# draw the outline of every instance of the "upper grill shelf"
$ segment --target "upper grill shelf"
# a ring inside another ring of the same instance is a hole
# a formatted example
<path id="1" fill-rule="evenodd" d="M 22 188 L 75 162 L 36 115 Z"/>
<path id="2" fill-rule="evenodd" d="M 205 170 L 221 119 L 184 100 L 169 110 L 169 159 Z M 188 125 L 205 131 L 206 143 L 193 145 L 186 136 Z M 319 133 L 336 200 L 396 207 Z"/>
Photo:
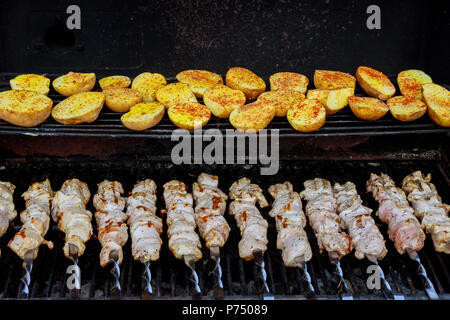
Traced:
<path id="1" fill-rule="evenodd" d="M 366 121 L 358 119 L 348 107 L 333 115 L 328 116 L 325 125 L 317 131 L 309 133 L 303 133 L 295 131 L 288 122 L 286 118 L 275 117 L 266 129 L 279 129 L 280 137 L 294 137 L 347 136 L 370 136 L 424 134 L 449 134 L 450 130 L 437 125 L 426 115 L 414 122 L 400 122 L 388 114 L 378 121 Z M 121 113 L 110 112 L 105 106 L 96 121 L 88 124 L 70 125 L 63 125 L 55 121 L 51 116 L 42 124 L 36 127 L 29 128 L 19 127 L 4 121 L 0 120 L 0 135 L 9 135 L 50 136 L 97 137 L 130 138 L 170 139 L 173 130 L 178 128 L 165 115 L 162 121 L 156 126 L 144 131 L 132 131 L 123 126 L 120 120 Z M 212 116 L 209 122 L 202 129 L 218 129 L 223 133 L 228 129 L 234 129 L 227 119 L 220 119 Z M 19 74 L 5 73 L 0 73 L 0 91 L 10 90 L 9 80 Z M 51 87 L 49 95 L 55 105 L 66 98 L 59 94 Z M 357 85 L 355 95 L 361 95 L 365 94 Z M 52 80 L 58 76 L 54 74 L 45 74 Z M 97 81 L 94 91 L 101 91 Z M 169 83 L 176 80 L 168 78 Z"/>

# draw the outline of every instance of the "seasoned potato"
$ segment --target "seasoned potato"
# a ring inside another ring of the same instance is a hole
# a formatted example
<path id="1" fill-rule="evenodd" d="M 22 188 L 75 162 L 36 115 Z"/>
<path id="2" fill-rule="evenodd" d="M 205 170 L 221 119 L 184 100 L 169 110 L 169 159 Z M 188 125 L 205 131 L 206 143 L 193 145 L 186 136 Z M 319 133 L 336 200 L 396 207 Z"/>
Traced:
<path id="1" fill-rule="evenodd" d="M 223 84 L 223 80 L 220 75 L 209 71 L 203 70 L 187 70 L 181 72 L 177 74 L 176 78 L 179 82 L 187 84 L 196 97 L 201 98 L 203 97 L 206 90 L 217 84 Z"/>
<path id="2" fill-rule="evenodd" d="M 204 103 L 208 108 L 216 117 L 221 118 L 228 118 L 232 110 L 245 104 L 246 99 L 245 94 L 241 91 L 232 89 L 227 86 L 220 84 L 218 84 L 206 90 L 204 93 L 203 99 Z"/>
<path id="3" fill-rule="evenodd" d="M 121 121 L 125 127 L 131 130 L 135 130 L 140 131 L 148 129 L 157 125 L 161 121 L 163 117 L 165 112 L 165 108 L 163 104 L 159 102 L 150 102 L 146 103 L 139 103 L 131 107 L 128 112 L 121 116 Z"/>
<path id="4" fill-rule="evenodd" d="M 326 108 L 327 114 L 331 115 L 337 112 L 342 109 L 348 105 L 348 97 L 354 95 L 354 88 L 341 88 L 339 89 L 312 89 L 307 92 L 307 99 L 316 99 L 320 101 Z"/>
<path id="5" fill-rule="evenodd" d="M 131 88 L 138 90 L 142 94 L 144 102 L 149 102 L 156 101 L 156 92 L 160 89 L 167 85 L 167 81 L 163 75 L 156 73 L 152 73 L 146 72 L 142 73 L 135 78 L 132 83 Z"/>
<path id="6" fill-rule="evenodd" d="M 309 81 L 307 77 L 301 74 L 290 72 L 282 72 L 271 75 L 269 79 L 270 85 L 272 91 L 277 90 L 291 90 L 299 92 L 305 95 Z"/>
<path id="7" fill-rule="evenodd" d="M 96 77 L 95 73 L 82 73 L 70 72 L 67 74 L 59 77 L 54 80 L 52 84 L 55 90 L 62 95 L 68 97 L 81 92 L 87 92 L 93 89 L 96 81 Z"/>
<path id="8" fill-rule="evenodd" d="M 115 112 L 128 112 L 131 107 L 142 101 L 142 94 L 138 90 L 127 88 L 110 88 L 112 89 L 107 89 L 102 92 L 105 96 L 105 105 L 111 110 Z"/>
<path id="9" fill-rule="evenodd" d="M 296 104 L 305 99 L 305 95 L 297 91 L 287 90 L 278 90 L 274 91 L 270 91 L 262 93 L 259 97 L 257 101 L 261 102 L 265 104 L 271 104 L 275 109 L 275 116 L 281 117 L 285 117 L 289 108 Z"/>
<path id="10" fill-rule="evenodd" d="M 445 88 L 436 84 L 425 84 L 422 86 L 423 90 L 423 96 L 426 103 L 428 107 L 428 114 L 432 120 L 441 126 L 446 127 L 450 127 L 450 95 L 449 91 Z"/>
<path id="11" fill-rule="evenodd" d="M 10 90 L 6 91 L 0 92 L 0 118 L 3 120 L 18 126 L 29 127 L 37 126 L 46 120 L 50 114 L 53 102 L 51 99 L 44 95 L 33 91 L 17 90 Z"/>
<path id="12" fill-rule="evenodd" d="M 352 96 L 348 98 L 350 107 L 353 113 L 359 118 L 363 120 L 377 120 L 384 116 L 389 110 L 388 106 L 384 102 L 377 99 L 376 98 Z"/>
<path id="13" fill-rule="evenodd" d="M 164 104 L 166 108 L 168 108 L 173 105 L 182 104 L 180 103 L 198 102 L 193 92 L 189 88 L 189 86 L 183 83 L 179 82 L 177 83 L 172 83 L 160 89 L 156 93 L 156 97 L 158 101 Z"/>
<path id="14" fill-rule="evenodd" d="M 71 96 L 62 101 L 53 108 L 52 113 L 52 117 L 58 122 L 64 124 L 72 124 L 89 123 L 96 120 L 103 106 L 105 98 L 104 94 L 100 92 L 86 92 L 80 93 Z"/>
<path id="15" fill-rule="evenodd" d="M 181 128 L 190 130 L 202 127 L 210 120 L 211 113 L 207 107 L 197 102 L 188 102 L 171 106 L 168 110 L 168 115 L 171 121 L 177 126 Z"/>
<path id="16" fill-rule="evenodd" d="M 395 88 L 387 76 L 386 76 L 381 72 L 374 69 L 367 67 L 361 66 L 357 68 L 356 77 L 358 82 L 361 87 L 368 95 L 384 101 L 391 97 L 395 94 Z"/>
<path id="17" fill-rule="evenodd" d="M 326 108 L 321 104 L 319 100 L 315 99 L 306 99 L 289 109 L 287 113 L 287 118 L 292 127 L 296 130 L 302 132 L 309 132 L 316 131 L 324 125 L 326 118 Z"/>
<path id="18" fill-rule="evenodd" d="M 397 96 L 389 99 L 386 102 L 393 117 L 401 121 L 407 122 L 408 121 L 413 121 L 421 117 L 426 113 L 427 109 L 425 103 L 413 97 L 409 96 Z"/>
<path id="19" fill-rule="evenodd" d="M 271 122 L 275 115 L 275 108 L 270 104 L 265 104 L 260 101 L 257 101 L 252 103 L 241 106 L 233 110 L 230 115 L 229 120 L 233 127 L 240 130 L 244 131 L 251 130 L 258 131 L 263 129 Z"/>
<path id="20" fill-rule="evenodd" d="M 126 76 L 120 75 L 113 75 L 115 76 L 111 76 L 103 78 L 99 80 L 99 84 L 102 90 L 104 90 L 114 88 L 127 88 L 130 86 L 131 82 L 130 78 Z"/>
<path id="21" fill-rule="evenodd" d="M 36 92 L 44 95 L 48 95 L 50 83 L 50 79 L 44 76 L 35 74 L 24 74 L 16 77 L 10 80 L 10 85 L 13 90 L 24 90 Z"/>
<path id="22" fill-rule="evenodd" d="M 433 82 L 430 76 L 422 71 L 418 70 L 407 70 L 399 73 L 397 77 L 397 82 L 401 93 L 405 96 L 409 96 L 419 100 L 423 100 L 422 89 L 422 85 Z"/>
<path id="23" fill-rule="evenodd" d="M 350 88 L 355 88 L 356 78 L 353 76 L 347 73 L 337 71 L 323 70 L 315 70 L 314 77 L 314 84 L 317 89 L 327 89 Z"/>
<path id="24" fill-rule="evenodd" d="M 247 69 L 239 67 L 233 67 L 228 70 L 226 77 L 226 85 L 233 89 L 239 90 L 243 92 L 248 100 L 256 99 L 260 94 L 266 90 L 266 85 L 263 79 L 259 77 L 251 71 Z"/>

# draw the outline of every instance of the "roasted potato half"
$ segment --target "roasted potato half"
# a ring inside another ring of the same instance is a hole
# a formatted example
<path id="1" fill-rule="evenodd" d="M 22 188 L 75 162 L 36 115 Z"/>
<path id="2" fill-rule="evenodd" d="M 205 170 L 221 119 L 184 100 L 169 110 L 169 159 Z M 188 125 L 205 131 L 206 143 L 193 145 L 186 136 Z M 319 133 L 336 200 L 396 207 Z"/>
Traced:
<path id="1" fill-rule="evenodd" d="M 432 78 L 422 71 L 418 70 L 407 70 L 399 73 L 397 77 L 397 82 L 401 93 L 405 96 L 409 96 L 419 100 L 423 101 L 422 88 L 422 84 L 433 83 Z"/>
<path id="2" fill-rule="evenodd" d="M 264 104 L 269 104 L 273 106 L 275 110 L 275 116 L 280 117 L 285 117 L 289 108 L 300 102 L 305 99 L 305 95 L 297 91 L 289 90 L 277 90 L 275 91 L 270 91 L 262 93 L 258 98 L 257 102 L 258 101 Z"/>
<path id="3" fill-rule="evenodd" d="M 428 114 L 432 120 L 441 126 L 446 127 L 450 127 L 450 95 L 449 91 L 445 88 L 436 84 L 425 84 L 422 86 L 423 90 L 422 93 L 425 101 L 428 107 Z"/>
<path id="4" fill-rule="evenodd" d="M 70 72 L 67 74 L 59 77 L 54 80 L 52 84 L 55 90 L 62 95 L 68 97 L 78 93 L 91 91 L 95 87 L 96 77 L 95 73 L 82 73 Z"/>
<path id="5" fill-rule="evenodd" d="M 210 110 L 205 106 L 197 102 L 188 102 L 171 106 L 168 110 L 168 115 L 170 119 L 176 126 L 184 129 L 191 130 L 204 126 L 209 120 L 211 116 Z"/>
<path id="6" fill-rule="evenodd" d="M 44 76 L 35 74 L 24 74 L 16 77 L 10 80 L 10 85 L 13 90 L 24 90 L 36 92 L 44 95 L 48 95 L 50 83 L 50 79 Z"/>
<path id="7" fill-rule="evenodd" d="M 252 103 L 241 106 L 233 110 L 230 115 L 229 120 L 232 126 L 237 129 L 243 131 L 252 130 L 256 132 L 265 128 L 271 122 L 275 115 L 275 108 L 270 104 L 265 104 L 260 101 L 257 101 Z"/>
<path id="8" fill-rule="evenodd" d="M 356 79 L 353 75 L 346 73 L 337 71 L 323 70 L 315 70 L 314 77 L 314 84 L 317 89 L 328 89 L 351 88 L 355 88 Z"/>
<path id="9" fill-rule="evenodd" d="M 308 90 L 307 95 L 307 99 L 316 99 L 320 101 L 326 108 L 327 114 L 331 115 L 337 112 L 342 109 L 348 105 L 348 98 L 354 94 L 354 88 L 342 88 L 338 89 L 316 89 Z"/>
<path id="10" fill-rule="evenodd" d="M 398 96 L 388 99 L 386 103 L 393 117 L 401 121 L 407 122 L 416 120 L 424 115 L 427 111 L 427 107 L 424 102 L 413 97 L 409 96 Z"/>
<path id="11" fill-rule="evenodd" d="M 60 102 L 53 108 L 52 113 L 53 118 L 58 122 L 64 124 L 72 124 L 89 123 L 96 120 L 103 106 L 105 98 L 104 94 L 100 92 L 83 92 L 71 96 Z"/>
<path id="12" fill-rule="evenodd" d="M 324 125 L 326 118 L 326 110 L 325 106 L 321 104 L 319 100 L 315 99 L 305 99 L 288 110 L 287 114 L 287 118 L 292 127 L 296 130 L 302 132 L 309 132 L 316 131 Z"/>
<path id="13" fill-rule="evenodd" d="M 260 94 L 266 90 L 266 85 L 263 79 L 259 77 L 251 71 L 247 69 L 239 67 L 233 67 L 228 70 L 226 77 L 226 85 L 233 89 L 239 90 L 243 92 L 248 100 L 256 99 Z"/>
<path id="14" fill-rule="evenodd" d="M 269 78 L 270 86 L 272 91 L 279 90 L 291 90 L 299 92 L 305 94 L 307 90 L 307 87 L 309 83 L 309 79 L 305 76 L 301 74 L 297 73 L 289 72 L 282 72 L 271 75 Z"/>
<path id="15" fill-rule="evenodd" d="M 228 118 L 232 110 L 245 104 L 246 100 L 245 94 L 241 91 L 232 89 L 227 86 L 220 84 L 218 84 L 206 90 L 204 93 L 203 99 L 204 103 L 208 108 L 216 117 L 221 118 Z"/>
<path id="16" fill-rule="evenodd" d="M 127 88 L 110 88 L 112 89 L 107 89 L 102 92 L 105 96 L 105 105 L 111 110 L 115 112 L 128 112 L 132 106 L 136 105 L 142 101 L 142 94 L 138 90 Z"/>
<path id="17" fill-rule="evenodd" d="M 148 129 L 157 125 L 161 121 L 163 117 L 165 112 L 165 108 L 163 104 L 159 102 L 149 102 L 147 103 L 139 103 L 131 107 L 129 111 L 121 116 L 121 121 L 124 126 L 131 130 L 141 131 Z"/>
<path id="18" fill-rule="evenodd" d="M 160 89 L 156 93 L 157 102 L 158 101 L 164 104 L 166 108 L 168 108 L 173 105 L 192 102 L 198 102 L 194 94 L 190 89 L 188 85 L 180 82 L 176 83 L 172 83 Z"/>
<path id="19" fill-rule="evenodd" d="M 19 90 L 9 90 L 7 91 L 0 92 L 0 118 L 3 120 L 18 126 L 27 127 L 31 127 L 36 126 L 44 122 L 49 116 L 51 112 L 53 101 L 45 95 L 33 91 Z"/>
<path id="20" fill-rule="evenodd" d="M 181 72 L 177 74 L 176 78 L 179 82 L 187 84 L 196 97 L 201 98 L 203 97 L 206 90 L 217 84 L 223 84 L 223 80 L 220 75 L 209 71 L 203 70 L 187 70 Z"/>
<path id="21" fill-rule="evenodd" d="M 104 90 L 114 88 L 127 88 L 130 86 L 131 82 L 130 78 L 128 76 L 118 75 L 113 75 L 115 76 L 111 76 L 103 78 L 99 80 L 99 84 L 102 90 Z"/>
<path id="22" fill-rule="evenodd" d="M 143 98 L 143 102 L 149 102 L 156 101 L 156 92 L 160 89 L 167 85 L 167 81 L 163 75 L 156 73 L 152 73 L 146 72 L 139 74 L 136 78 L 135 77 L 130 88 L 138 90 L 142 94 Z"/>
<path id="23" fill-rule="evenodd" d="M 361 66 L 357 68 L 356 77 L 359 84 L 364 91 L 370 96 L 384 101 L 391 97 L 395 94 L 396 89 L 387 76 L 385 76 L 382 72 L 365 66 Z"/>
<path id="24" fill-rule="evenodd" d="M 359 118 L 363 120 L 377 120 L 384 116 L 389 110 L 388 106 L 382 101 L 375 98 L 365 97 L 352 96 L 348 98 L 350 107 L 353 113 Z"/>

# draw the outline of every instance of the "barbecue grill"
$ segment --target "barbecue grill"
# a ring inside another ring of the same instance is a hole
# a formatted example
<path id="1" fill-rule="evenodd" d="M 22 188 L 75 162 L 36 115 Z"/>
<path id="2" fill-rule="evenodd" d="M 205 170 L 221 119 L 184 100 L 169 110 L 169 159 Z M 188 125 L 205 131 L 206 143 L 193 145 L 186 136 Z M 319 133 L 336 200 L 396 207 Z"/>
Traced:
<path id="1" fill-rule="evenodd" d="M 435 81 L 449 88 L 446 70 L 429 59 L 432 52 L 446 64 L 448 48 L 440 48 L 435 40 L 446 35 L 445 28 L 436 28 L 441 24 L 447 27 L 448 9 L 443 2 L 438 9 L 421 2 L 411 2 L 409 10 L 396 20 L 398 29 L 388 34 L 380 30 L 369 33 L 357 26 L 365 23 L 365 2 L 352 2 L 353 7 L 333 4 L 262 3 L 257 1 L 212 3 L 178 3 L 172 7 L 164 1 L 153 6 L 143 1 L 127 3 L 116 2 L 105 12 L 98 4 L 80 3 L 87 13 L 81 31 L 66 31 L 64 22 L 66 3 L 46 4 L 1 4 L 0 91 L 9 89 L 9 80 L 22 72 L 43 74 L 52 79 L 72 69 L 96 72 L 98 78 L 117 73 L 132 77 L 144 71 L 161 72 L 173 83 L 175 73 L 188 68 L 202 68 L 221 73 L 232 65 L 246 65 L 267 80 L 269 75 L 278 71 L 301 71 L 311 79 L 315 68 L 343 70 L 352 73 L 360 63 L 372 64 L 387 74 L 395 85 L 397 71 L 414 67 L 428 71 Z M 365 191 L 365 184 L 371 172 L 388 174 L 399 184 L 405 176 L 416 170 L 432 174 L 432 179 L 444 203 L 450 203 L 449 139 L 450 131 L 437 125 L 426 116 L 409 123 L 398 122 L 389 114 L 377 121 L 358 120 L 348 108 L 328 117 L 326 124 L 316 132 L 300 133 L 291 128 L 286 119 L 275 118 L 267 128 L 279 130 L 280 169 L 275 176 L 261 176 L 258 164 L 175 165 L 169 160 L 172 147 L 171 135 L 175 127 L 166 116 L 156 127 L 142 132 L 131 132 L 120 123 L 120 115 L 104 109 L 97 120 L 91 124 L 61 125 L 50 118 L 41 125 L 31 128 L 18 127 L 0 120 L 0 180 L 15 183 L 14 200 L 18 213 L 25 208 L 21 195 L 31 183 L 49 178 L 55 192 L 69 178 L 77 178 L 88 183 L 91 193 L 95 193 L 98 183 L 105 179 L 121 181 L 127 194 L 138 180 L 152 178 L 158 185 L 158 210 L 164 208 L 161 185 L 174 178 L 191 186 L 201 172 L 219 175 L 220 188 L 225 191 L 238 179 L 245 176 L 260 185 L 269 200 L 268 186 L 288 180 L 301 192 L 305 180 L 320 177 L 336 182 L 354 181 L 365 205 L 377 211 L 378 205 Z M 341 260 L 342 276 L 324 253 L 320 254 L 316 239 L 310 226 L 305 227 L 314 254 L 307 267 L 314 294 L 308 288 L 307 275 L 300 269 L 285 268 L 276 245 L 275 225 L 266 208 L 260 211 L 269 222 L 268 250 L 264 256 L 266 279 L 270 294 L 264 295 L 261 271 L 255 263 L 242 261 L 238 253 L 239 231 L 233 218 L 224 214 L 232 230 L 228 241 L 220 253 L 224 299 L 247 300 L 268 298 L 302 300 L 376 299 L 419 300 L 431 299 L 418 264 L 405 256 L 400 256 L 388 238 L 386 225 L 373 215 L 386 241 L 388 255 L 379 263 L 388 284 L 379 289 L 367 289 L 369 261 L 356 259 L 351 253 Z M 44 300 L 73 299 L 147 299 L 144 265 L 132 258 L 130 238 L 124 248 L 124 258 L 120 270 L 121 291 L 116 293 L 110 267 L 100 268 L 99 261 L 100 244 L 94 236 L 87 242 L 85 254 L 77 261 L 81 271 L 81 291 L 69 291 L 67 267 L 73 263 L 63 255 L 64 234 L 52 223 L 46 237 L 56 245 L 53 251 L 43 246 L 31 269 L 28 298 Z M 201 294 L 196 296 L 191 272 L 182 262 L 174 258 L 168 247 L 165 224 L 162 236 L 163 242 L 160 261 L 150 264 L 154 300 L 216 299 L 214 263 L 204 246 L 203 259 L 195 264 Z M 21 260 L 7 247 L 7 243 L 18 230 L 21 224 L 18 217 L 0 240 L 0 299 L 9 300 L 21 298 L 20 289 L 24 271 Z M 431 239 L 427 234 L 426 244 L 418 255 L 439 299 L 450 299 L 450 256 L 435 251 Z M 110 33 L 93 18 L 96 13 L 105 21 L 120 21 L 126 30 L 123 36 L 131 41 L 106 38 L 108 43 L 98 43 L 98 38 Z M 27 27 L 31 35 L 13 39 L 9 36 L 11 17 L 22 16 L 21 10 L 30 17 Z M 363 59 L 351 54 L 343 54 L 341 46 L 332 41 L 333 37 L 347 37 L 349 48 L 360 46 Z M 387 30 L 392 23 L 392 15 L 401 9 L 397 3 L 383 3 L 382 8 Z M 218 129 L 223 133 L 232 128 L 227 119 L 212 118 L 203 130 Z M 51 89 L 49 96 L 56 104 L 65 98 Z M 373 54 L 385 43 L 391 47 L 390 53 Z M 89 59 L 96 45 L 104 56 Z M 180 23 L 184 8 L 191 21 Z M 424 30 L 409 39 L 407 30 Z M 415 54 L 405 53 L 402 49 L 419 48 Z M 192 65 L 184 60 L 186 56 L 199 64 Z M 218 38 L 215 28 L 212 23 L 222 28 Z M 328 29 L 327 24 L 339 27 L 339 31 Z M 205 18 L 203 22 L 195 18 L 200 12 Z M 357 86 L 355 95 L 363 95 L 363 91 Z M 95 212 L 91 199 L 87 209 Z M 94 28 L 98 32 L 94 39 L 91 33 Z M 286 31 L 286 39 L 277 40 Z M 237 32 L 245 25 L 250 29 Z"/>

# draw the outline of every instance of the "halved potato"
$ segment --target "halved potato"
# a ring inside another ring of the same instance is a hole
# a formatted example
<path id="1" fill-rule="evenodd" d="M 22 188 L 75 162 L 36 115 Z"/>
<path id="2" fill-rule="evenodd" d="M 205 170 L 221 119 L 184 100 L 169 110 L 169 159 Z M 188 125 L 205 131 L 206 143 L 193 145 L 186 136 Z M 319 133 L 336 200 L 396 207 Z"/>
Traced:
<path id="1" fill-rule="evenodd" d="M 72 124 L 89 123 L 96 120 L 103 106 L 105 98 L 104 94 L 100 92 L 83 92 L 71 96 L 62 101 L 53 108 L 52 113 L 53 118 L 58 122 L 64 124 Z"/>
<path id="2" fill-rule="evenodd" d="M 327 89 L 350 88 L 355 88 L 356 79 L 353 75 L 346 73 L 337 71 L 323 70 L 315 70 L 314 77 L 314 84 L 317 89 Z"/>
<path id="3" fill-rule="evenodd" d="M 272 91 L 279 90 L 291 90 L 299 92 L 305 94 L 309 83 L 309 79 L 305 76 L 301 74 L 297 73 L 289 72 L 282 72 L 271 75 L 269 79 L 270 85 Z"/>
<path id="4" fill-rule="evenodd" d="M 307 95 L 307 99 L 316 99 L 320 101 L 326 108 L 327 114 L 331 115 L 337 112 L 342 109 L 348 105 L 348 97 L 354 95 L 354 88 L 342 88 L 338 89 L 316 89 L 308 90 Z"/>
<path id="5" fill-rule="evenodd" d="M 326 118 L 326 109 L 324 105 L 320 103 L 320 101 L 316 99 L 306 99 L 288 110 L 287 114 L 287 118 L 292 127 L 296 130 L 302 132 L 309 132 L 316 131 L 324 125 Z"/>
<path id="6" fill-rule="evenodd" d="M 361 66 L 357 68 L 356 77 L 358 82 L 361 87 L 368 95 L 376 98 L 380 100 L 386 100 L 394 95 L 396 90 L 394 86 L 389 79 L 389 78 L 379 71 L 365 66 Z"/>
<path id="7" fill-rule="evenodd" d="M 365 97 L 352 96 L 348 98 L 350 107 L 353 113 L 359 118 L 363 120 L 377 120 L 384 116 L 389 110 L 388 106 L 382 101 L 375 98 Z"/>
<path id="8" fill-rule="evenodd" d="M 289 108 L 305 99 L 305 95 L 297 91 L 289 90 L 277 90 L 275 91 L 271 91 L 265 92 L 260 95 L 257 100 L 258 101 L 263 103 L 272 105 L 275 109 L 275 116 L 281 117 L 285 117 Z"/>
<path id="9" fill-rule="evenodd" d="M 223 84 L 223 80 L 220 75 L 209 71 L 203 70 L 187 70 L 181 72 L 177 74 L 176 78 L 179 82 L 187 84 L 196 97 L 201 98 L 203 97 L 206 90 L 217 84 Z"/>
<path id="10" fill-rule="evenodd" d="M 160 89 L 156 93 L 156 100 L 164 104 L 166 108 L 168 108 L 174 105 L 185 103 L 194 102 L 198 102 L 194 94 L 190 89 L 188 85 L 180 82 L 172 83 Z"/>
<path id="11" fill-rule="evenodd" d="M 313 99 L 318 100 L 325 106 L 327 102 L 328 97 L 330 90 L 326 89 L 311 89 L 309 90 L 308 90 L 306 95 L 306 99 L 315 100 Z"/>
<path id="12" fill-rule="evenodd" d="M 44 76 L 35 74 L 24 74 L 16 77 L 10 80 L 10 85 L 13 90 L 24 90 L 36 92 L 44 95 L 48 95 L 50 83 L 50 79 Z"/>
<path id="13" fill-rule="evenodd" d="M 165 108 L 163 104 L 159 102 L 150 102 L 146 103 L 139 103 L 131 107 L 129 111 L 121 116 L 121 121 L 125 127 L 131 130 L 135 130 L 140 131 L 148 129 L 157 125 L 161 121 L 163 117 L 165 112 Z"/>
<path id="14" fill-rule="evenodd" d="M 9 90 L 7 91 L 0 92 L 0 118 L 3 120 L 18 126 L 29 127 L 37 126 L 47 119 L 51 112 L 53 101 L 45 95 L 36 92 L 23 90 Z"/>
<path id="15" fill-rule="evenodd" d="M 422 71 L 418 70 L 407 70 L 399 73 L 397 77 L 397 82 L 401 93 L 405 96 L 409 96 L 419 100 L 423 100 L 422 89 L 422 85 L 433 82 L 430 76 Z"/>
<path id="16" fill-rule="evenodd" d="M 197 102 L 188 102 L 171 106 L 168 110 L 168 115 L 171 121 L 177 126 L 181 128 L 190 130 L 202 127 L 209 121 L 211 114 L 210 110 L 205 106 Z"/>
<path id="17" fill-rule="evenodd" d="M 95 73 L 83 73 L 69 72 L 69 73 L 59 77 L 54 80 L 52 84 L 55 90 L 62 95 L 68 97 L 81 92 L 87 92 L 93 89 L 96 81 L 96 77 Z"/>
<path id="18" fill-rule="evenodd" d="M 393 117 L 399 120 L 404 122 L 413 121 L 423 116 L 427 112 L 427 107 L 425 103 L 413 97 L 409 96 L 398 96 L 388 99 L 386 103 Z"/>
<path id="19" fill-rule="evenodd" d="M 260 94 L 266 90 L 266 85 L 263 79 L 259 77 L 251 71 L 247 69 L 239 67 L 233 67 L 228 70 L 226 77 L 226 85 L 233 89 L 239 90 L 243 92 L 248 100 L 256 99 Z"/>
<path id="20" fill-rule="evenodd" d="M 102 90 L 104 90 L 112 88 L 127 88 L 131 84 L 131 80 L 128 76 L 118 75 L 113 75 L 115 76 L 111 76 L 103 78 L 99 80 L 99 84 Z"/>
<path id="21" fill-rule="evenodd" d="M 156 101 L 156 92 L 160 89 L 167 85 L 167 81 L 163 75 L 156 73 L 145 72 L 140 74 L 134 79 L 130 88 L 138 90 L 142 94 L 143 98 L 143 102 L 149 102 Z"/>
<path id="22" fill-rule="evenodd" d="M 127 88 L 110 88 L 112 89 L 107 89 L 102 92 L 105 96 L 105 105 L 111 110 L 115 112 L 128 112 L 131 107 L 142 101 L 142 94 L 138 90 Z"/>
<path id="23" fill-rule="evenodd" d="M 244 131 L 250 130 L 257 131 L 264 129 L 271 122 L 275 115 L 275 108 L 270 104 L 265 104 L 260 101 L 257 101 L 252 103 L 240 106 L 232 111 L 230 115 L 229 120 L 233 127 L 239 130 Z"/>
<path id="24" fill-rule="evenodd" d="M 206 90 L 204 93 L 203 99 L 204 103 L 208 108 L 216 117 L 221 118 L 227 118 L 234 109 L 245 104 L 246 99 L 245 94 L 241 91 L 232 89 L 227 86 L 220 84 L 218 84 Z"/>
<path id="25" fill-rule="evenodd" d="M 428 114 L 432 120 L 441 126 L 446 127 L 450 127 L 450 92 L 445 88 L 436 84 L 425 84 L 422 86 L 423 90 L 422 93 L 425 101 L 428 107 Z"/>

